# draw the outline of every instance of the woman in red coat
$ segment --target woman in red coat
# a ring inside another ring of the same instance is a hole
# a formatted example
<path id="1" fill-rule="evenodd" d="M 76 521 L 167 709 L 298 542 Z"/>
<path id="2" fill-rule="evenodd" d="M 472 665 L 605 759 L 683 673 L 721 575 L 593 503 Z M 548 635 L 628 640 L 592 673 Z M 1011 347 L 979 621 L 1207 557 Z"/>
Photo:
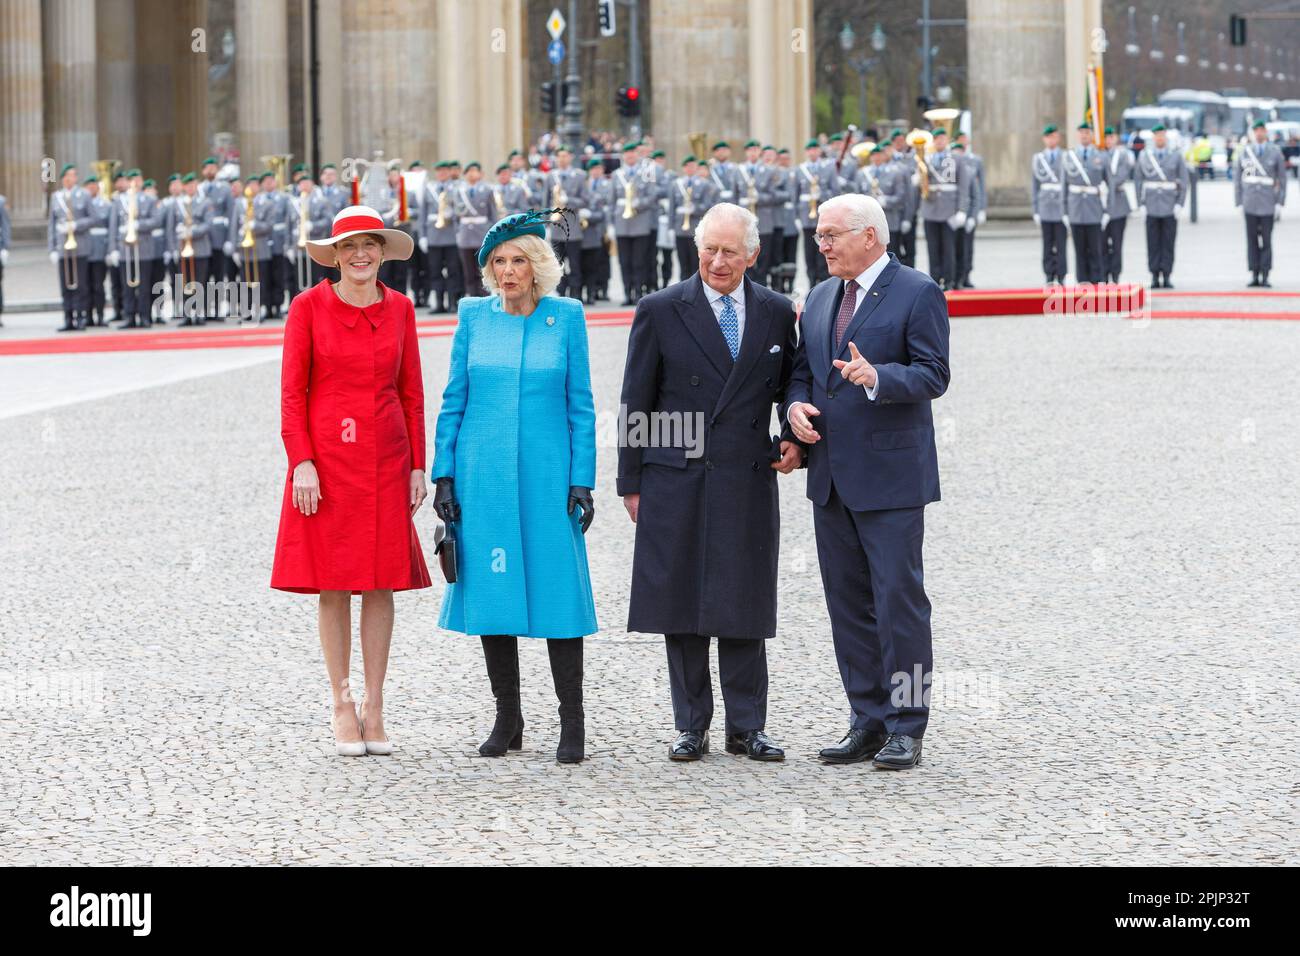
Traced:
<path id="1" fill-rule="evenodd" d="M 282 434 L 290 473 L 286 480 L 271 585 L 285 591 L 319 594 L 319 634 L 333 695 L 333 724 L 337 753 L 351 756 L 392 753 L 382 722 L 382 692 L 393 626 L 393 591 L 429 587 L 431 583 L 412 518 L 426 497 L 424 404 L 419 350 L 412 301 L 376 280 L 384 259 L 407 259 L 412 253 L 411 236 L 386 227 L 373 208 L 353 205 L 337 213 L 329 239 L 311 241 L 307 250 L 318 264 L 341 269 L 341 282 L 323 281 L 292 300 L 284 338 L 281 391 Z M 349 688 L 351 632 L 350 601 L 353 593 L 362 594 L 361 635 L 366 695 L 359 718 Z"/>

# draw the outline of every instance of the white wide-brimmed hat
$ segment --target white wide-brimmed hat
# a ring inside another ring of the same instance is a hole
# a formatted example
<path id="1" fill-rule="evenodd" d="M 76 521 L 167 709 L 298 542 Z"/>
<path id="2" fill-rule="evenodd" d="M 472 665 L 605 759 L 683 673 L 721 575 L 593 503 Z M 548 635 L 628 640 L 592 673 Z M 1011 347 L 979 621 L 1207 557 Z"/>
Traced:
<path id="1" fill-rule="evenodd" d="M 357 205 L 344 208 L 334 216 L 331 234 L 328 238 L 308 241 L 308 252 L 312 259 L 323 266 L 332 267 L 336 266 L 336 253 L 330 248 L 342 239 L 359 234 L 377 234 L 385 239 L 384 258 L 402 260 L 410 258 L 414 245 L 412 237 L 404 231 L 386 227 L 378 212 L 369 206 Z"/>

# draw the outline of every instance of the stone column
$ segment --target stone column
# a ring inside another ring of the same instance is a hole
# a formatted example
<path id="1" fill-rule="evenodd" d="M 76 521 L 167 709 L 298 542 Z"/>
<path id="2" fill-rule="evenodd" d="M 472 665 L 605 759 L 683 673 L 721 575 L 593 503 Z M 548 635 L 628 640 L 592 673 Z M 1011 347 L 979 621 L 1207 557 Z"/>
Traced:
<path id="1" fill-rule="evenodd" d="M 239 122 L 238 141 L 242 174 L 246 176 L 262 169 L 261 156 L 287 153 L 289 149 L 288 68 L 288 21 L 286 0 L 236 0 L 235 28 L 238 114 Z"/>
<path id="2" fill-rule="evenodd" d="M 983 157 L 991 217 L 1018 218 L 1029 216 L 1029 166 L 1033 153 L 1041 147 L 1041 128 L 1050 121 L 1064 128 L 1078 124 L 1081 114 L 1071 123 L 1067 114 L 1067 80 L 1063 58 L 1067 0 L 967 0 L 968 83 L 974 151 Z M 1085 79 L 1081 71 L 1075 84 L 1081 87 Z"/>
<path id="3" fill-rule="evenodd" d="M 794 156 L 801 156 L 801 146 L 812 132 L 812 99 L 813 21 L 811 0 L 748 0 L 749 71 L 748 76 L 749 118 L 748 134 L 767 143 L 789 148 Z"/>
<path id="4" fill-rule="evenodd" d="M 511 149 L 524 147 L 523 97 L 529 69 L 524 50 L 523 0 L 481 0 L 468 4 L 455 0 L 437 0 L 436 112 L 436 152 L 440 157 L 481 162 L 488 177 Z"/>
<path id="5" fill-rule="evenodd" d="M 48 151 L 59 168 L 65 163 L 75 163 L 83 180 L 92 173 L 91 161 L 98 158 L 97 118 L 96 9 L 93 0 L 46 0 L 43 6 L 44 20 L 42 35 L 44 64 L 45 131 Z"/>
<path id="6" fill-rule="evenodd" d="M 317 166 L 331 162 L 337 166 L 344 155 L 344 97 L 343 72 L 336 67 L 343 62 L 343 0 L 318 0 L 317 9 L 316 53 L 320 66 L 318 77 L 319 115 L 318 121 L 313 115 L 311 101 L 310 25 L 308 16 L 304 16 L 304 79 L 303 86 L 306 91 L 305 116 L 306 140 L 310 144 L 313 121 L 319 122 L 319 156 L 315 158 Z M 311 161 L 310 156 L 305 156 L 303 161 Z"/>
<path id="7" fill-rule="evenodd" d="M 733 145 L 733 159 L 744 156 L 740 147 L 751 132 L 750 98 L 751 66 L 750 29 L 767 27 L 750 21 L 751 3 L 747 0 L 652 0 L 649 12 L 650 59 L 653 64 L 651 87 L 654 115 L 653 130 L 656 146 L 665 150 L 671 167 L 676 168 L 689 149 L 688 133 L 706 132 L 709 145 L 722 138 Z M 707 72 L 707 82 L 701 81 L 702 71 Z"/>
<path id="8" fill-rule="evenodd" d="M 135 0 L 98 0 L 96 21 L 98 102 L 98 113 L 101 118 L 99 140 L 100 158 L 121 160 L 124 169 L 138 164 L 137 131 L 135 16 Z"/>
<path id="9" fill-rule="evenodd" d="M 173 166 L 182 171 L 199 171 L 199 165 L 211 150 L 208 117 L 208 69 L 211 44 L 220 42 L 220 38 L 208 33 L 208 0 L 173 0 L 171 18 L 171 41 L 173 45 L 172 78 L 175 127 L 173 141 Z M 194 30 L 203 30 L 201 45 L 195 41 Z"/>
<path id="10" fill-rule="evenodd" d="M 44 220 L 46 184 L 42 181 L 42 162 L 45 157 L 44 143 L 41 21 L 40 0 L 13 0 L 0 4 L 0 194 L 5 195 L 14 225 L 31 226 Z"/>

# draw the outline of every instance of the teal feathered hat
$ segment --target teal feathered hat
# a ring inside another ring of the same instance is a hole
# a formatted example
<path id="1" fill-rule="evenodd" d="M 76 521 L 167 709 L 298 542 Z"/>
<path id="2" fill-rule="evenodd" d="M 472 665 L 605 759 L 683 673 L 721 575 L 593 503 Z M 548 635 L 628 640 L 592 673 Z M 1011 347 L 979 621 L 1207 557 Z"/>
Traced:
<path id="1" fill-rule="evenodd" d="M 546 223 L 549 217 L 555 210 L 530 210 L 526 212 L 510 215 L 499 221 L 489 229 L 483 240 L 477 255 L 477 261 L 480 268 L 484 266 L 492 250 L 500 244 L 528 234 L 546 240 Z"/>

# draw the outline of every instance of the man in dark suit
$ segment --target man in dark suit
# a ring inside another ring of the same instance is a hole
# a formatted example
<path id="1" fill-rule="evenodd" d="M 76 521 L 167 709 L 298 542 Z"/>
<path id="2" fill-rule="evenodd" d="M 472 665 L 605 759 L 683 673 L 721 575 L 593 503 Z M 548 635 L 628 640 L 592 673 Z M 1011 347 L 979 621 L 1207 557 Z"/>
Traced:
<path id="1" fill-rule="evenodd" d="M 665 634 L 677 739 L 670 749 L 670 760 L 697 760 L 708 751 L 713 704 L 709 663 L 710 637 L 717 637 L 720 678 L 726 706 L 727 751 L 757 760 L 783 760 L 785 752 L 765 735 L 768 681 L 765 642 L 775 634 L 779 512 L 775 472 L 790 473 L 803 456 L 798 444 L 769 434 L 773 406 L 782 402 L 795 351 L 795 315 L 788 299 L 744 277 L 760 252 L 756 216 L 739 206 L 724 202 L 711 208 L 696 226 L 699 273 L 638 301 L 630 336 L 623 389 L 617 489 L 636 528 L 628 630 Z"/>
<path id="2" fill-rule="evenodd" d="M 890 236 L 883 211 L 872 197 L 846 194 L 821 206 L 817 239 L 831 276 L 808 294 L 785 410 L 794 435 L 807 446 L 807 494 L 813 503 L 817 547 L 837 659 L 852 713 L 851 727 L 840 743 L 819 752 L 827 763 L 853 763 L 868 759 L 882 769 L 906 769 L 918 763 L 927 722 L 932 668 L 930 605 L 923 586 L 922 549 L 925 505 L 940 498 L 937 458 L 930 402 L 944 393 L 949 383 L 949 323 L 944 295 L 932 279 L 901 264 L 885 250 Z"/>

